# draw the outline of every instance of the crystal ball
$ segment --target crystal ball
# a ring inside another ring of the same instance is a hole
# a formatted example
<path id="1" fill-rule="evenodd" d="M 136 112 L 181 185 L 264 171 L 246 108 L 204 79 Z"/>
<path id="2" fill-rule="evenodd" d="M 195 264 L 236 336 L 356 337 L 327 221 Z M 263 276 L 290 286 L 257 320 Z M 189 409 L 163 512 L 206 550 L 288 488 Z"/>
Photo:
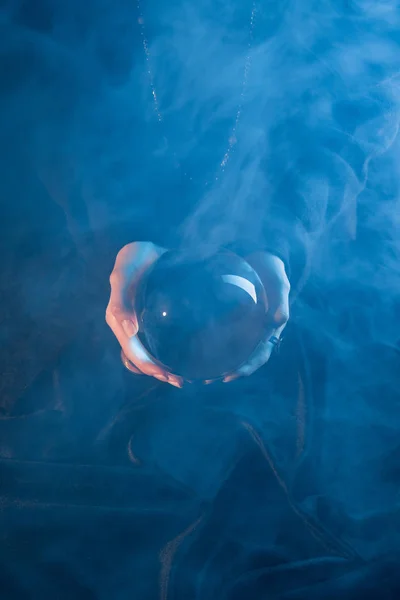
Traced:
<path id="1" fill-rule="evenodd" d="M 148 353 L 169 372 L 181 376 L 188 381 L 217 379 L 235 370 L 246 361 L 262 339 L 266 325 L 267 299 L 265 290 L 257 273 L 245 260 L 232 252 L 221 251 L 204 260 L 188 257 L 178 252 L 166 252 L 155 262 L 143 276 L 135 294 L 135 309 L 139 324 L 138 336 Z"/>

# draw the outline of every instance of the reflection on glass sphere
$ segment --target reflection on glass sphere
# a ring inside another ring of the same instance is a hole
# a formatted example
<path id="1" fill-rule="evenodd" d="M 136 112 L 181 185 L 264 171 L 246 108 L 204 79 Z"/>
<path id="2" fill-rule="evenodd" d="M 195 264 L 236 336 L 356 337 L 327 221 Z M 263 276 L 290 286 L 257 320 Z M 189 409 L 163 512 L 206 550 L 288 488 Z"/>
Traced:
<path id="1" fill-rule="evenodd" d="M 138 336 L 150 355 L 165 366 L 169 372 L 182 376 L 187 380 L 211 380 L 233 371 L 246 361 L 264 336 L 267 302 L 265 291 L 257 274 L 245 260 L 230 252 L 222 251 L 202 261 L 185 258 L 182 254 L 167 251 L 145 274 L 136 292 L 135 307 L 139 324 Z"/>

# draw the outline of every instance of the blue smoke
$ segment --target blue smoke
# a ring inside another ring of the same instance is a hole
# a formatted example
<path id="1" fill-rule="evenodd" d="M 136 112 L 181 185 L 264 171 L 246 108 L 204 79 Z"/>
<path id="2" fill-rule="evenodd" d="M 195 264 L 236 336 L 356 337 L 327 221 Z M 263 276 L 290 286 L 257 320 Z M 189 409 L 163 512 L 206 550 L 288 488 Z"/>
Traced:
<path id="1" fill-rule="evenodd" d="M 268 217 L 269 200 L 288 166 L 303 158 L 304 169 L 292 179 L 297 191 L 311 205 L 341 206 L 339 213 L 325 217 L 314 232 L 315 252 L 308 287 L 292 308 L 292 320 L 325 355 L 323 392 L 326 407 L 319 416 L 321 447 L 316 478 L 331 501 L 353 519 L 348 535 L 356 543 L 358 522 L 369 522 L 368 541 L 361 549 L 366 558 L 398 548 L 398 533 L 389 527 L 376 533 L 375 517 L 389 514 L 398 501 L 396 458 L 400 420 L 398 366 L 400 301 L 400 217 L 398 168 L 400 107 L 399 8 L 394 0 L 246 2 L 211 0 L 160 2 L 105 1 L 3 0 L 0 4 L 0 46 L 2 169 L 1 217 L 5 226 L 0 246 L 5 261 L 0 288 L 10 310 L 1 334 L 5 364 L 12 351 L 21 358 L 17 379 L 3 382 L 5 409 L 36 377 L 42 357 L 49 359 L 78 333 L 90 305 L 101 322 L 107 294 L 106 283 L 117 249 L 135 239 L 149 239 L 166 246 L 189 238 L 204 254 L 245 234 L 261 240 L 261 222 Z M 279 393 L 267 408 L 259 403 L 256 378 L 239 383 L 228 404 L 217 398 L 211 426 L 202 412 L 201 398 L 186 390 L 184 411 L 174 398 L 155 421 L 148 437 L 139 442 L 162 471 L 210 499 L 233 464 L 230 443 L 237 435 L 238 419 L 266 431 L 276 452 L 293 420 L 285 411 Z M 78 357 L 66 377 L 74 399 L 92 386 L 98 364 L 82 373 Z M 89 408 L 74 407 L 81 421 L 74 431 L 83 448 L 101 420 L 93 406 Z M 109 418 L 121 376 L 109 377 L 101 409 Z M 317 511 L 317 495 L 303 500 L 307 507 Z M 116 366 L 107 354 L 101 364 Z M 66 456 L 74 453 L 69 435 Z M 313 169 L 313 157 L 318 157 L 320 169 Z M 232 420 L 229 428 L 220 415 Z M 34 455 L 38 440 L 29 446 Z"/>

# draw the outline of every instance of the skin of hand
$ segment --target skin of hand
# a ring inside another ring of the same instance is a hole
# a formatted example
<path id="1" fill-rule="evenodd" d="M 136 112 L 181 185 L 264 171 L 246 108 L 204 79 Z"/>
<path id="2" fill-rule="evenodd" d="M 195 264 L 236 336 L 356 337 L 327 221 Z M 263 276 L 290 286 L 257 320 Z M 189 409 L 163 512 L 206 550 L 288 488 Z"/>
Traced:
<path id="1" fill-rule="evenodd" d="M 129 367 L 133 372 L 154 377 L 159 380 L 181 388 L 183 384 L 182 378 L 166 372 L 162 367 L 154 362 L 145 349 L 137 336 L 138 328 L 137 318 L 134 309 L 134 296 L 137 285 L 144 273 L 166 250 L 150 242 L 134 242 L 123 247 L 117 255 L 114 267 L 110 277 L 111 295 L 106 311 L 106 322 L 113 332 L 119 342 L 125 357 L 132 363 Z"/>
<path id="2" fill-rule="evenodd" d="M 251 265 L 258 274 L 267 292 L 268 306 L 269 326 L 265 336 L 264 341 L 260 343 L 247 362 L 236 371 L 225 376 L 223 382 L 229 382 L 244 376 L 248 376 L 252 374 L 262 366 L 268 362 L 274 348 L 274 344 L 269 341 L 272 335 L 279 339 L 289 319 L 289 305 L 290 283 L 286 273 L 285 266 L 282 260 L 273 254 L 266 252 L 258 252 L 246 257 L 247 262 Z"/>

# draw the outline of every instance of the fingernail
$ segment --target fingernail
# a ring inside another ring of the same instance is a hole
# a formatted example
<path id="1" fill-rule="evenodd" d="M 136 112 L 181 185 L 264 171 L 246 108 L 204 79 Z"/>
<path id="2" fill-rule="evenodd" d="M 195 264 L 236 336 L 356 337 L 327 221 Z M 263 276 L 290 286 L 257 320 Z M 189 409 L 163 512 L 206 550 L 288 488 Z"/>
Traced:
<path id="1" fill-rule="evenodd" d="M 182 384 L 176 380 L 174 379 L 168 378 L 168 383 L 178 388 L 181 388 L 182 386 Z"/>
<path id="2" fill-rule="evenodd" d="M 167 382 L 168 380 L 168 378 L 166 376 L 162 375 L 155 375 L 154 377 L 160 381 L 163 382 Z"/>
<path id="3" fill-rule="evenodd" d="M 123 320 L 122 322 L 122 326 L 126 335 L 130 338 L 136 335 L 136 328 L 131 320 Z"/>

